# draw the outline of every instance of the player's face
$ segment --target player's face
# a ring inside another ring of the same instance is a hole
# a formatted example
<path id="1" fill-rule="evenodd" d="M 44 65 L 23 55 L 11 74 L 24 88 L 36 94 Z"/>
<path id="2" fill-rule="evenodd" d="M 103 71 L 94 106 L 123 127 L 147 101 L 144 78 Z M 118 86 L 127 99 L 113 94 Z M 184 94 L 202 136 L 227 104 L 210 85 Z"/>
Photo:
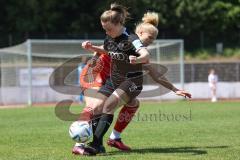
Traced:
<path id="1" fill-rule="evenodd" d="M 142 42 L 144 46 L 147 46 L 151 44 L 151 42 L 152 44 L 155 39 L 156 39 L 156 35 L 152 34 L 154 33 L 145 32 L 141 32 L 139 35 L 139 37 Z"/>
<path id="2" fill-rule="evenodd" d="M 119 34 L 120 28 L 121 30 L 121 25 L 120 24 L 116 25 L 110 22 L 101 22 L 101 24 L 103 28 L 106 32 L 106 34 L 113 38 L 115 38 L 121 34 L 120 32 Z"/>

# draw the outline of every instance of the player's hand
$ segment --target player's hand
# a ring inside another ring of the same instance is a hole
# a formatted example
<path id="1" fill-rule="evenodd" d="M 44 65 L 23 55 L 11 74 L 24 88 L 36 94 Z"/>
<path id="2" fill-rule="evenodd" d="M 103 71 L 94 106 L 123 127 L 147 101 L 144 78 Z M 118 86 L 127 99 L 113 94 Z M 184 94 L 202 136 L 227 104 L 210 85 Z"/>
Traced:
<path id="1" fill-rule="evenodd" d="M 131 64 L 136 64 L 137 60 L 137 57 L 135 56 L 130 55 L 129 58 Z"/>
<path id="2" fill-rule="evenodd" d="M 82 48 L 87 49 L 91 49 L 92 47 L 92 43 L 90 41 L 86 41 L 82 43 Z"/>
<path id="3" fill-rule="evenodd" d="M 185 97 L 186 98 L 191 98 L 192 97 L 191 94 L 183 90 L 179 90 L 175 92 L 176 94 L 176 95 Z"/>

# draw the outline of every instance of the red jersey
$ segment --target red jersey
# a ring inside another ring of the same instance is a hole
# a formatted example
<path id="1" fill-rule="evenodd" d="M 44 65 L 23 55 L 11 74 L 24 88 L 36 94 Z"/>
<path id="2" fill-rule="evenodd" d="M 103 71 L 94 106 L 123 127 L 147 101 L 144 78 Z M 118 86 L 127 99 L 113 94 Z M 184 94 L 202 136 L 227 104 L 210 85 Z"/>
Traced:
<path id="1" fill-rule="evenodd" d="M 111 61 L 110 57 L 106 54 L 102 53 L 103 54 L 98 54 L 88 61 L 87 65 L 84 67 L 80 75 L 80 83 L 81 87 L 85 88 L 100 87 L 104 84 L 106 80 L 109 76 L 110 72 L 110 65 Z"/>

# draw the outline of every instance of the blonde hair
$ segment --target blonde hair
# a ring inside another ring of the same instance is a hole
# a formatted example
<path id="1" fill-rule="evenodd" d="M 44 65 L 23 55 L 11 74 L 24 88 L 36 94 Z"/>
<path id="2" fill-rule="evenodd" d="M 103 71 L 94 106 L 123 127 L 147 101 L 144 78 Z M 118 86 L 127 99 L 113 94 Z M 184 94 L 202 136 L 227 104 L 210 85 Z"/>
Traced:
<path id="1" fill-rule="evenodd" d="M 156 36 L 157 36 L 158 32 L 158 31 L 157 27 L 159 22 L 159 18 L 158 13 L 154 12 L 149 12 L 145 13 L 142 19 L 142 22 L 137 25 L 136 28 L 135 32 L 138 33 L 142 31 L 150 32 L 152 34 Z"/>
<path id="2" fill-rule="evenodd" d="M 114 24 L 118 24 L 119 23 L 123 25 L 125 24 L 126 18 L 128 18 L 129 14 L 126 7 L 123 6 L 116 3 L 112 3 L 114 4 L 111 4 L 110 10 L 108 10 L 102 13 L 101 17 L 100 18 L 101 21 L 104 22 L 110 22 Z"/>

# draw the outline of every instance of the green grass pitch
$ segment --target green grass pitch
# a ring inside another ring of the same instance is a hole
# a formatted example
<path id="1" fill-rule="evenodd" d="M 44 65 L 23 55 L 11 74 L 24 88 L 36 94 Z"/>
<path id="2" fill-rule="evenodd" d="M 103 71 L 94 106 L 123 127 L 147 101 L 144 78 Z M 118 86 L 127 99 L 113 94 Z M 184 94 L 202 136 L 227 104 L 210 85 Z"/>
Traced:
<path id="1" fill-rule="evenodd" d="M 55 116 L 54 107 L 38 107 L 11 109 L 0 109 L 0 160 L 57 160 L 98 159 L 117 159 L 122 160 L 126 159 L 137 160 L 142 159 L 146 160 L 150 159 L 173 160 L 182 159 L 193 160 L 197 159 L 212 160 L 234 160 L 240 158 L 240 102 L 221 102 L 215 103 L 201 102 L 181 101 L 179 102 L 143 102 L 138 112 L 131 123 L 122 135 L 124 142 L 132 147 L 132 152 L 127 153 L 121 152 L 116 149 L 106 146 L 107 154 L 94 157 L 80 157 L 71 154 L 71 149 L 74 143 L 69 137 L 68 132 L 68 128 L 71 122 L 61 121 Z M 79 113 L 82 107 L 74 106 L 70 109 L 74 112 Z M 105 143 L 110 133 L 111 128 L 105 136 Z"/>

